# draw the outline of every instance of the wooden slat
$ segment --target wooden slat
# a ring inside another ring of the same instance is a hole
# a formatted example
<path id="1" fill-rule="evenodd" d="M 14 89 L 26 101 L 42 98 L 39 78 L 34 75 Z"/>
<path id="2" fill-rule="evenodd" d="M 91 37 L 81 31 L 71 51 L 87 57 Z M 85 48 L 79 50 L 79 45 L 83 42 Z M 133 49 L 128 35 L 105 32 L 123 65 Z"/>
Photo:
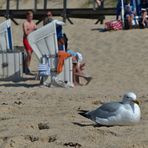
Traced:
<path id="1" fill-rule="evenodd" d="M 19 7 L 19 0 L 16 0 L 16 8 L 18 11 Z"/>
<path id="2" fill-rule="evenodd" d="M 37 8 L 37 0 L 34 0 L 34 9 L 36 12 Z"/>
<path id="3" fill-rule="evenodd" d="M 105 15 L 116 15 L 116 8 L 105 8 L 103 9 L 98 9 L 94 11 L 93 9 L 67 9 L 67 12 L 66 10 L 67 17 L 76 18 L 94 19 L 96 19 L 100 16 Z M 46 15 L 47 11 L 51 11 L 52 12 L 54 16 L 61 16 L 62 13 L 63 15 L 63 9 L 47 9 L 46 11 L 42 9 L 37 9 L 34 13 L 34 19 L 40 20 L 42 18 Z M 30 9 L 25 9 L 27 10 L 9 10 L 9 15 L 14 18 L 19 19 L 24 19 L 26 12 Z M 6 10 L 0 10 L 0 16 L 6 16 L 7 12 Z"/>
<path id="4" fill-rule="evenodd" d="M 47 9 L 47 0 L 44 0 L 44 9 Z"/>
<path id="5" fill-rule="evenodd" d="M 10 6 L 10 0 L 7 0 L 6 9 L 5 15 L 3 16 L 7 16 L 5 17 L 9 18 L 9 14 Z"/>
<path id="6" fill-rule="evenodd" d="M 63 0 L 63 22 L 66 22 L 67 14 L 67 0 Z"/>

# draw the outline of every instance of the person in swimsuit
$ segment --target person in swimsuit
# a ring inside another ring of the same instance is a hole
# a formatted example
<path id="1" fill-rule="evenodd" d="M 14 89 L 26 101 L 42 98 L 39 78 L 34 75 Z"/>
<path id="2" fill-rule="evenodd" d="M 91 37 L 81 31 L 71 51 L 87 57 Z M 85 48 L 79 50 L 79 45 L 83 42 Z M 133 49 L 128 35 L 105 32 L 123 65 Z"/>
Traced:
<path id="1" fill-rule="evenodd" d="M 26 14 L 26 20 L 23 24 L 23 34 L 24 32 L 23 38 L 23 42 L 27 55 L 26 59 L 25 60 L 25 72 L 26 74 L 30 74 L 29 66 L 30 66 L 31 59 L 33 50 L 32 49 L 29 43 L 27 38 L 30 33 L 37 29 L 37 27 L 35 23 L 33 21 L 33 13 L 32 11 L 28 11 Z"/>

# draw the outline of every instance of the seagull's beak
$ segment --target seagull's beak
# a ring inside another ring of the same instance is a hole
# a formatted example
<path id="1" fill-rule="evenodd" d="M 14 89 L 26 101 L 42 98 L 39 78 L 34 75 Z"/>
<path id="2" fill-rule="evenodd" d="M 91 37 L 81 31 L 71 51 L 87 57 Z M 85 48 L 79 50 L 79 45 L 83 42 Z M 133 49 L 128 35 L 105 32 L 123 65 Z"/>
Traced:
<path id="1" fill-rule="evenodd" d="M 139 105 L 141 103 L 137 100 L 133 100 L 133 102 Z"/>

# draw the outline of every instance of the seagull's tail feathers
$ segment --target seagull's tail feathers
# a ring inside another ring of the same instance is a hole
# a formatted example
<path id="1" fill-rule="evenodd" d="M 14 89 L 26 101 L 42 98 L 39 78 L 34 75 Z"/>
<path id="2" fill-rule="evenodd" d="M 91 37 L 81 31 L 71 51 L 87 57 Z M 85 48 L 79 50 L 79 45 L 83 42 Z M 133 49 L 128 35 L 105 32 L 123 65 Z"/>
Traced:
<path id="1" fill-rule="evenodd" d="M 79 114 L 84 117 L 90 119 L 92 117 L 88 114 L 89 112 L 90 111 L 83 110 L 79 110 Z"/>

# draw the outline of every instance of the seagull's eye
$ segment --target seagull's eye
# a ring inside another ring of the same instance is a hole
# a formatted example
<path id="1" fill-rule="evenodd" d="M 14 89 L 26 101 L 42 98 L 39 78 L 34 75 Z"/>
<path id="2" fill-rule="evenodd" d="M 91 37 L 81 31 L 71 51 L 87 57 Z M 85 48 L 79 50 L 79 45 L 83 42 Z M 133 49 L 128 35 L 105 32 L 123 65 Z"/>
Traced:
<path id="1" fill-rule="evenodd" d="M 126 96 L 127 99 L 130 99 L 130 97 Z"/>

